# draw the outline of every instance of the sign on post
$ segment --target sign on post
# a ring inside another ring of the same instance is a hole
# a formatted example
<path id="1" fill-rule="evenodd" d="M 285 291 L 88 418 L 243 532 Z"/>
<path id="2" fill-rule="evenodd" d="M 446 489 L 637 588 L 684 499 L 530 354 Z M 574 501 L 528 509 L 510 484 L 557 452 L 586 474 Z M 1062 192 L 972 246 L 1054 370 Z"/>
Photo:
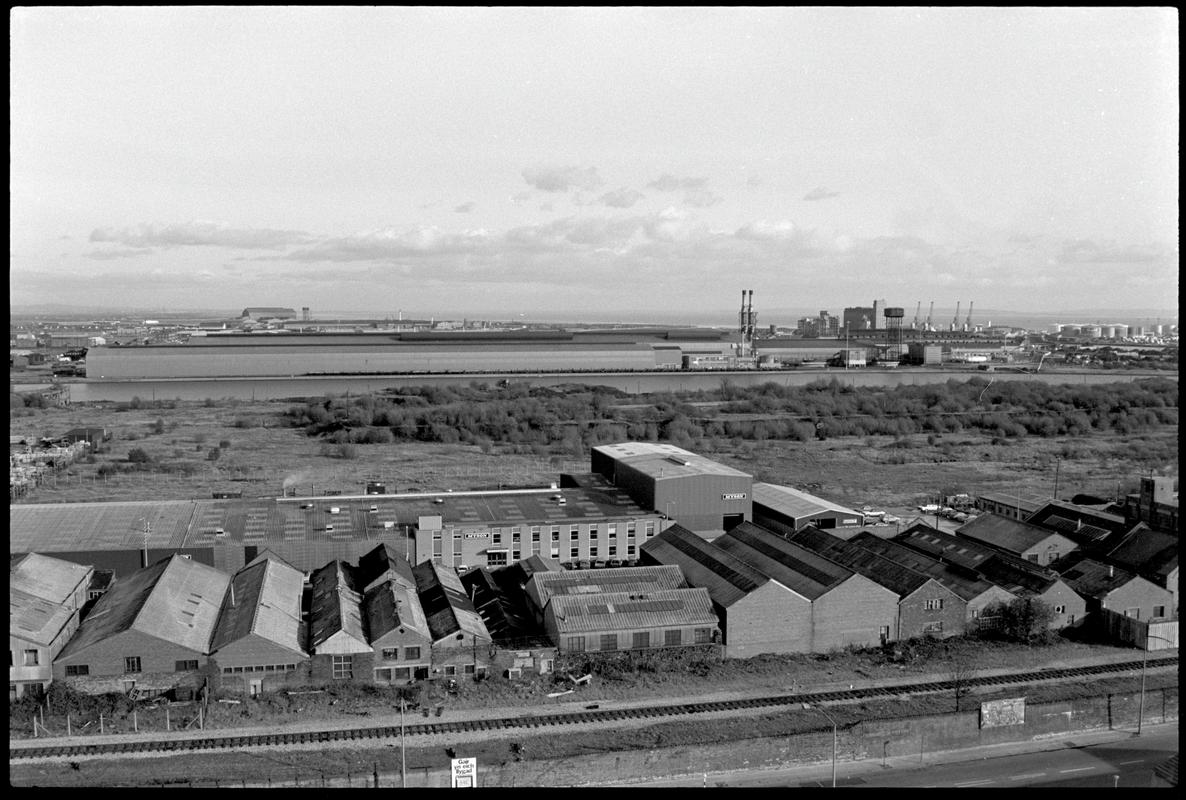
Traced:
<path id="1" fill-rule="evenodd" d="M 476 758 L 458 758 L 451 761 L 452 788 L 476 788 Z"/>

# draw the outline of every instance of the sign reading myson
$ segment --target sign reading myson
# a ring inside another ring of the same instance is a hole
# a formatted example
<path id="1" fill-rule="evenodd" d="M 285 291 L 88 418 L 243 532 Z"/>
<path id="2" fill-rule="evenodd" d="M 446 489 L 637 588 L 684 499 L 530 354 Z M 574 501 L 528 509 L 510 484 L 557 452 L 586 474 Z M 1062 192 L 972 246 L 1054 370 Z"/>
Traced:
<path id="1" fill-rule="evenodd" d="M 722 500 L 743 500 L 747 497 L 745 492 L 738 492 L 734 493 L 722 493 Z"/>

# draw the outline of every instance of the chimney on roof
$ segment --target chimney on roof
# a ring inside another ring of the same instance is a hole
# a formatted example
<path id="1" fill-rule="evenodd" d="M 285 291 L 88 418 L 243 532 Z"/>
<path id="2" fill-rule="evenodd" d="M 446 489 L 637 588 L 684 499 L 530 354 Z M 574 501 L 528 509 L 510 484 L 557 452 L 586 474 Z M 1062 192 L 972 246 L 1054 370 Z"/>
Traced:
<path id="1" fill-rule="evenodd" d="M 1110 578 L 1114 577 L 1114 567 L 1113 565 L 1109 565 L 1108 569 L 1109 577 Z"/>

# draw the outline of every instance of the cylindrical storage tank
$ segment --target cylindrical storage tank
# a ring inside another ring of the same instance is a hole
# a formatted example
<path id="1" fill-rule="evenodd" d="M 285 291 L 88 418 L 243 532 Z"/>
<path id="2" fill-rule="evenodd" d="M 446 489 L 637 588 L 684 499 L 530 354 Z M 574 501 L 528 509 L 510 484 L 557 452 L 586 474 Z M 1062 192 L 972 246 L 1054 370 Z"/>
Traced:
<path id="1" fill-rule="evenodd" d="M 1080 331 L 1080 327 L 1076 325 L 1063 325 L 1062 328 L 1062 334 L 1070 336 L 1075 336 L 1079 335 Z"/>
<path id="2" fill-rule="evenodd" d="M 1115 325 L 1104 325 L 1100 327 L 1100 338 L 1115 338 Z"/>
<path id="3" fill-rule="evenodd" d="M 1145 332 L 1144 326 L 1130 326 L 1129 331 L 1129 336 L 1136 336 L 1143 335 Z"/>
<path id="4" fill-rule="evenodd" d="M 1101 334 L 1101 330 L 1100 326 L 1094 325 L 1086 325 L 1081 327 L 1081 335 L 1090 338 L 1099 338 Z"/>
<path id="5" fill-rule="evenodd" d="M 1129 326 L 1119 324 L 1113 327 L 1115 328 L 1114 338 L 1126 338 L 1129 334 Z"/>
<path id="6" fill-rule="evenodd" d="M 1064 326 L 1060 323 L 1056 323 L 1051 326 L 1049 332 L 1056 335 L 1062 332 Z"/>
<path id="7" fill-rule="evenodd" d="M 1154 333 L 1159 336 L 1163 336 L 1165 331 L 1165 325 L 1159 324 L 1154 326 Z"/>

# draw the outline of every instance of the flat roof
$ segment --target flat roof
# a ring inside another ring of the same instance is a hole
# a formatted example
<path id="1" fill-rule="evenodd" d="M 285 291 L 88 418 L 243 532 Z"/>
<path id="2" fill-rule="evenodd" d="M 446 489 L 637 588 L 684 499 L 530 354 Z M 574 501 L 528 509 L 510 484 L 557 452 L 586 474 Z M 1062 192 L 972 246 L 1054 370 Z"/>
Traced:
<path id="1" fill-rule="evenodd" d="M 713 475 L 753 479 L 749 474 L 670 444 L 651 442 L 626 442 L 616 444 L 595 446 L 592 450 L 629 466 L 655 479 L 665 479 L 701 475 Z"/>

